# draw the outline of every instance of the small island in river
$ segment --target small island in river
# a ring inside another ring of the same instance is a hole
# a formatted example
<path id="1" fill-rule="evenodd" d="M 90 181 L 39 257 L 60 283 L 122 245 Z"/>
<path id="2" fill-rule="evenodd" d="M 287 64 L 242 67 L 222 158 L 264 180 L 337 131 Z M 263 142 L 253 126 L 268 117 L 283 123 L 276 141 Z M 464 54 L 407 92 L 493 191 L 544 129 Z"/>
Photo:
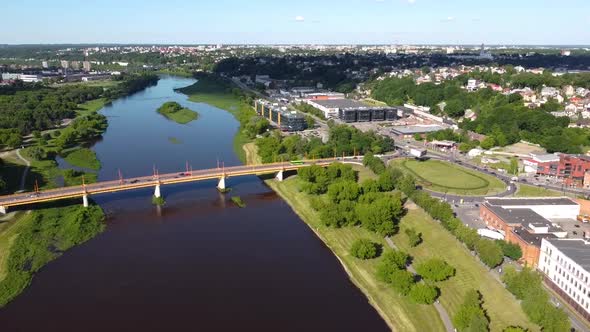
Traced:
<path id="1" fill-rule="evenodd" d="M 181 105 L 176 102 L 166 102 L 159 108 L 158 108 L 157 112 L 163 115 L 167 118 L 176 122 L 180 124 L 186 124 L 198 118 L 199 114 L 196 112 L 187 108 L 182 107 Z"/>

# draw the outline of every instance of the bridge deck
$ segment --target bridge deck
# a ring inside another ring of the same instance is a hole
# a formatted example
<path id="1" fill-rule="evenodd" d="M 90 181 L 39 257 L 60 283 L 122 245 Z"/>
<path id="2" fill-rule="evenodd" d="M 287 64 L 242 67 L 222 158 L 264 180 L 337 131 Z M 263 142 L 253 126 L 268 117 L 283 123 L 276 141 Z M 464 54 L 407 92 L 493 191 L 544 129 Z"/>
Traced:
<path id="1" fill-rule="evenodd" d="M 258 165 L 245 165 L 221 168 L 206 169 L 189 172 L 173 173 L 162 174 L 157 176 L 148 176 L 132 178 L 121 180 L 99 182 L 92 184 L 67 187 L 41 191 L 34 193 L 23 193 L 11 195 L 0 196 L 0 207 L 7 208 L 11 206 L 17 206 L 52 201 L 98 194 L 109 193 L 173 184 L 241 176 L 273 173 L 281 171 L 288 171 L 310 166 L 314 164 L 321 166 L 326 166 L 340 158 L 335 159 L 326 159 L 311 161 L 305 161 L 301 164 L 282 163 L 278 163 Z"/>

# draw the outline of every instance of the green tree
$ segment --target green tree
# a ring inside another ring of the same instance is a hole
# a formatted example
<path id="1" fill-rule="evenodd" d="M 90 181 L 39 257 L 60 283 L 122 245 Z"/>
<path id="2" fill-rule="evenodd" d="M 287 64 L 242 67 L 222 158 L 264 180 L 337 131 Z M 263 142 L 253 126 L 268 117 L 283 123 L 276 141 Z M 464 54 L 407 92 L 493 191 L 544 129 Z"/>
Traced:
<path id="1" fill-rule="evenodd" d="M 382 262 L 387 265 L 393 266 L 396 269 L 405 269 L 408 263 L 410 258 L 408 254 L 402 251 L 396 250 L 387 250 L 382 256 Z"/>
<path id="2" fill-rule="evenodd" d="M 338 203 L 343 200 L 353 201 L 357 199 L 360 193 L 360 189 L 357 183 L 352 181 L 338 181 L 328 186 L 327 195 L 333 202 Z"/>
<path id="3" fill-rule="evenodd" d="M 416 270 L 424 279 L 434 281 L 441 281 L 445 280 L 449 278 L 455 274 L 455 269 L 443 260 L 437 258 L 433 258 L 420 264 L 416 268 Z"/>
<path id="4" fill-rule="evenodd" d="M 497 145 L 496 140 L 491 136 L 487 136 L 481 143 L 481 147 L 484 149 L 488 150 Z"/>
<path id="5" fill-rule="evenodd" d="M 411 228 L 407 228 L 405 231 L 405 235 L 406 234 L 408 238 L 409 244 L 411 247 L 415 247 L 419 245 L 422 241 L 422 233 L 417 232 L 415 229 Z"/>
<path id="6" fill-rule="evenodd" d="M 367 179 L 362 182 L 361 187 L 363 193 L 376 193 L 380 192 L 381 188 L 379 184 L 376 180 L 372 179 Z"/>
<path id="7" fill-rule="evenodd" d="M 370 259 L 377 257 L 379 252 L 380 247 L 378 244 L 371 241 L 367 239 L 361 239 L 354 241 L 351 247 L 350 252 L 352 256 L 363 260 Z"/>
<path id="8" fill-rule="evenodd" d="M 410 272 L 406 270 L 395 270 L 390 273 L 389 278 L 389 282 L 395 291 L 402 295 L 407 295 L 410 291 L 415 283 L 415 279 L 414 275 Z"/>
<path id="9" fill-rule="evenodd" d="M 518 159 L 514 157 L 510 159 L 509 173 L 514 175 L 518 175 L 519 171 L 518 164 Z"/>
<path id="10" fill-rule="evenodd" d="M 356 211 L 358 217 L 363 226 L 367 229 L 383 236 L 393 235 L 397 230 L 397 226 L 403 213 L 403 208 L 400 195 L 396 195 L 394 196 L 386 196 L 378 199 L 371 203 L 365 204 L 357 204 Z"/>
<path id="11" fill-rule="evenodd" d="M 454 316 L 453 321 L 454 326 L 460 331 L 488 331 L 489 321 L 482 306 L 483 303 L 481 294 L 475 290 L 469 290 L 465 295 L 463 302 Z"/>
<path id="12" fill-rule="evenodd" d="M 527 330 L 519 326 L 511 326 L 504 329 L 503 332 L 527 332 Z"/>
<path id="13" fill-rule="evenodd" d="M 424 283 L 418 283 L 413 285 L 409 293 L 409 297 L 416 303 L 421 304 L 432 304 L 438 296 L 438 289 L 434 286 L 429 285 Z"/>
<path id="14" fill-rule="evenodd" d="M 504 256 L 508 257 L 515 261 L 520 259 L 522 256 L 522 251 L 519 245 L 500 240 L 496 240 L 497 244 L 501 247 Z"/>
<path id="15" fill-rule="evenodd" d="M 490 240 L 484 239 L 480 239 L 476 245 L 476 250 L 480 258 L 488 267 L 493 268 L 497 266 L 502 263 L 503 258 L 503 254 L 502 250 L 499 245 L 495 242 Z"/>

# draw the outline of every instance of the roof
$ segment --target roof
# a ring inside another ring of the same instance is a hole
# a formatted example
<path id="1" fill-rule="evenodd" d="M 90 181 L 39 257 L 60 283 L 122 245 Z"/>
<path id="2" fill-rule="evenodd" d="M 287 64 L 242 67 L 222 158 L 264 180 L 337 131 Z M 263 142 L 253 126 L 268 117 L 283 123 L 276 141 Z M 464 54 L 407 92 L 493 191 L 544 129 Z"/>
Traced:
<path id="1" fill-rule="evenodd" d="M 568 257 L 587 271 L 590 271 L 590 243 L 587 242 L 581 239 L 547 239 L 550 243 Z"/>
<path id="2" fill-rule="evenodd" d="M 525 226 L 529 224 L 541 224 L 549 226 L 551 225 L 550 221 L 549 221 L 537 213 L 530 209 L 525 209 L 519 208 L 515 209 L 505 208 L 484 203 L 486 207 L 500 218 L 507 224 L 519 224 Z"/>
<path id="3" fill-rule="evenodd" d="M 537 154 L 539 155 L 534 155 L 532 156 L 534 161 L 541 162 L 541 163 L 548 162 L 552 162 L 559 161 L 559 156 L 554 154 Z"/>
<path id="4" fill-rule="evenodd" d="M 578 203 L 569 198 L 565 197 L 558 197 L 536 198 L 501 198 L 494 197 L 490 198 L 485 199 L 489 205 L 502 206 L 530 206 L 551 205 L 555 206 L 572 205 L 579 205 Z"/>
<path id="5" fill-rule="evenodd" d="M 313 100 L 312 102 L 320 105 L 327 108 L 337 108 L 341 109 L 350 108 L 363 108 L 370 107 L 366 104 L 355 100 L 347 99 L 328 99 L 326 100 Z"/>
<path id="6" fill-rule="evenodd" d="M 432 125 L 434 126 L 394 126 L 390 128 L 392 128 L 392 132 L 396 134 L 406 134 L 404 135 L 419 133 L 427 133 L 439 131 L 444 129 L 443 127 L 436 125 Z"/>
<path id="7" fill-rule="evenodd" d="M 554 239 L 557 237 L 553 234 L 535 234 L 530 232 L 523 227 L 514 227 L 512 231 L 515 234 L 526 243 L 539 247 L 541 246 L 542 239 Z"/>

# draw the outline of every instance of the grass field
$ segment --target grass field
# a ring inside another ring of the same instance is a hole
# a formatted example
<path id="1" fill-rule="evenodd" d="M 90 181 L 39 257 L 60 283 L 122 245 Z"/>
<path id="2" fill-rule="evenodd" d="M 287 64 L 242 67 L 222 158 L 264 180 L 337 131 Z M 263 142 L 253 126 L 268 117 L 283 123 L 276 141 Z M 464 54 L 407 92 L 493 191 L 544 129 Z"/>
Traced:
<path id="1" fill-rule="evenodd" d="M 504 183 L 494 177 L 446 162 L 437 160 L 420 161 L 411 159 L 393 161 L 393 164 L 399 166 L 416 177 L 419 184 L 430 190 L 462 195 L 484 195 L 497 193 L 503 191 L 505 187 Z"/>
<path id="2" fill-rule="evenodd" d="M 518 184 L 518 190 L 515 195 L 517 197 L 551 197 L 562 196 L 562 193 L 560 192 L 534 186 L 522 184 Z"/>
<path id="3" fill-rule="evenodd" d="M 8 215 L 0 219 L 0 282 L 4 279 L 7 273 L 7 259 L 9 255 L 11 246 L 14 242 L 18 234 L 20 228 L 25 218 L 29 218 L 28 214 L 23 212 Z"/>
<path id="4" fill-rule="evenodd" d="M 471 255 L 469 251 L 438 223 L 434 221 L 424 212 L 417 207 L 409 210 L 405 217 L 401 220 L 399 234 L 393 237 L 393 241 L 403 250 L 408 252 L 414 259 L 414 263 L 419 263 L 433 257 L 440 257 L 456 268 L 456 275 L 448 280 L 437 283 L 441 290 L 440 301 L 452 317 L 458 310 L 463 301 L 466 291 L 470 289 L 478 289 L 483 296 L 484 307 L 491 321 L 491 331 L 501 331 L 505 328 L 512 325 L 525 327 L 532 331 L 539 331 L 538 327 L 529 322 L 516 299 L 508 292 L 500 282 L 493 278 L 485 267 Z M 409 247 L 408 238 L 403 232 L 410 227 L 422 233 L 423 243 L 414 248 Z"/>
<path id="5" fill-rule="evenodd" d="M 107 101 L 108 100 L 104 98 L 100 98 L 98 99 L 92 100 L 85 103 L 81 104 L 78 105 L 78 115 L 81 116 L 96 112 L 103 108 L 105 105 Z"/>
<path id="6" fill-rule="evenodd" d="M 67 155 L 64 159 L 71 165 L 82 168 L 96 170 L 100 169 L 101 165 L 100 161 L 99 161 L 95 152 L 89 149 L 85 148 L 79 148 L 67 154 Z"/>

